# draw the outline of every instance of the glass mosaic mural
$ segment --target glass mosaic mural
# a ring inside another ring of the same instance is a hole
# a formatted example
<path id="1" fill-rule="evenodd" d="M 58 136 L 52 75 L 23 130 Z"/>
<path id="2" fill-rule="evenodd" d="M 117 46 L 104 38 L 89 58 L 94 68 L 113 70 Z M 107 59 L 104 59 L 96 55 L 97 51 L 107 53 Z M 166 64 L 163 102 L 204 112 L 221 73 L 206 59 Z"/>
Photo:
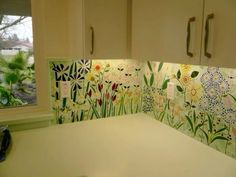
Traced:
<path id="1" fill-rule="evenodd" d="M 143 112 L 150 114 L 156 119 L 192 137 L 236 159 L 236 78 L 236 70 L 211 67 L 172 64 L 155 62 L 146 62 L 144 70 L 143 83 L 144 81 L 143 100 Z M 175 99 L 168 99 L 167 92 L 168 83 L 174 83 L 175 89 Z"/>
<path id="2" fill-rule="evenodd" d="M 53 105 L 53 109 L 55 113 L 56 119 L 59 124 L 70 122 L 75 122 L 79 121 L 96 119 L 134 113 L 141 112 L 142 108 L 142 95 L 141 97 L 142 90 L 141 79 L 143 74 L 142 71 L 143 66 L 142 63 L 132 60 L 77 60 L 73 61 L 51 61 L 50 64 Z M 67 97 L 61 95 L 61 84 L 66 81 L 69 81 L 70 85 L 70 93 Z"/>
<path id="3" fill-rule="evenodd" d="M 137 60 L 74 60 L 64 61 L 52 60 L 50 64 L 52 95 L 52 104 L 56 119 L 58 124 L 96 119 L 134 113 L 143 112 L 162 122 L 227 155 L 236 158 L 236 70 L 212 67 L 186 65 L 163 63 L 152 61 L 141 62 Z M 167 94 L 168 84 L 174 86 L 175 92 L 174 99 L 169 99 Z M 69 80 L 69 95 L 64 95 L 61 91 L 61 85 Z"/>

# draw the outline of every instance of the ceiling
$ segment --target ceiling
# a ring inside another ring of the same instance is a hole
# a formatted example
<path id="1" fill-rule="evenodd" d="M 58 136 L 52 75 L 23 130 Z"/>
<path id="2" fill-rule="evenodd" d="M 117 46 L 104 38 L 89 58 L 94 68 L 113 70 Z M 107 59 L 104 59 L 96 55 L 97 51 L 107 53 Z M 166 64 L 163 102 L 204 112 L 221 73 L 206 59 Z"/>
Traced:
<path id="1" fill-rule="evenodd" d="M 31 0 L 0 0 L 0 14 L 3 15 L 10 15 L 27 16 L 31 16 Z"/>

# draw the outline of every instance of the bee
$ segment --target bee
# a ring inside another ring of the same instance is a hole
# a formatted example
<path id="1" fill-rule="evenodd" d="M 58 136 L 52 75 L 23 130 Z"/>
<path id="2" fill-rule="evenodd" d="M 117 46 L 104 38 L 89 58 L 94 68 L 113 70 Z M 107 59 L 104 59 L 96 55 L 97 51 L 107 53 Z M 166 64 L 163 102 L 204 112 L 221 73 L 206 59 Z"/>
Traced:
<path id="1" fill-rule="evenodd" d="M 132 76 L 132 74 L 126 73 L 125 76 Z"/>
<path id="2" fill-rule="evenodd" d="M 113 82 L 111 81 L 104 81 L 108 84 L 111 84 Z"/>
<path id="3" fill-rule="evenodd" d="M 125 69 L 123 68 L 116 68 L 120 71 L 123 71 Z"/>
<path id="4" fill-rule="evenodd" d="M 134 83 L 134 87 L 138 88 L 139 87 L 141 86 L 139 85 L 135 85 Z"/>

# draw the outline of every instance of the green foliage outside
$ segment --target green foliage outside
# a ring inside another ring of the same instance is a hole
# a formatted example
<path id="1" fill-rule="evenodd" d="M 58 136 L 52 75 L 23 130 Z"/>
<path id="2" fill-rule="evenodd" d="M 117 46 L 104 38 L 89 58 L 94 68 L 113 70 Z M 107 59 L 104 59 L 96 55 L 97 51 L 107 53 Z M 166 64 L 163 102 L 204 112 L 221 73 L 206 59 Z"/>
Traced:
<path id="1" fill-rule="evenodd" d="M 34 64 L 29 64 L 29 58 L 33 55 L 32 52 L 17 52 L 19 53 L 14 56 L 6 56 L 0 55 L 0 108 L 10 107 L 13 106 L 17 106 L 35 103 L 36 99 L 35 92 L 35 75 Z"/>

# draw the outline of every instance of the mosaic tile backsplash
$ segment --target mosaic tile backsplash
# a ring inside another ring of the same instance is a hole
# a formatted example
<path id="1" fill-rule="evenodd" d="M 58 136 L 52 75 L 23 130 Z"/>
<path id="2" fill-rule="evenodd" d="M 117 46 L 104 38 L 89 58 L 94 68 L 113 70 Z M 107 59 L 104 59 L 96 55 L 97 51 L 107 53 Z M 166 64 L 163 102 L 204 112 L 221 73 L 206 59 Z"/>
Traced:
<path id="1" fill-rule="evenodd" d="M 141 81 L 143 64 L 134 60 L 78 60 L 74 61 L 54 61 L 50 62 L 52 95 L 53 99 L 53 109 L 55 112 L 57 123 L 62 124 L 62 123 L 96 119 L 134 113 L 141 112 L 142 108 L 142 79 Z M 71 87 L 69 97 L 63 98 L 60 93 L 61 89 L 60 88 L 63 81 L 70 81 Z"/>
<path id="2" fill-rule="evenodd" d="M 143 105 L 143 111 L 151 115 L 156 119 L 192 137 L 236 159 L 236 70 L 230 69 L 225 69 L 213 67 L 194 66 L 188 65 L 183 65 L 154 62 L 147 62 L 144 69 Z M 174 83 L 175 89 L 175 97 L 173 101 L 167 98 L 167 87 L 169 82 Z"/>
<path id="3" fill-rule="evenodd" d="M 211 147 L 236 159 L 236 70 L 211 67 L 173 64 L 151 61 L 141 62 L 137 60 L 60 60 L 51 60 L 50 65 L 53 109 L 55 113 L 56 119 L 58 124 L 96 119 L 120 115 L 142 112 L 146 113 L 158 120 L 206 144 Z M 66 81 L 70 81 L 70 95 L 64 99 L 61 95 L 61 84 Z M 175 86 L 175 99 L 168 99 L 167 92 L 169 83 Z"/>

